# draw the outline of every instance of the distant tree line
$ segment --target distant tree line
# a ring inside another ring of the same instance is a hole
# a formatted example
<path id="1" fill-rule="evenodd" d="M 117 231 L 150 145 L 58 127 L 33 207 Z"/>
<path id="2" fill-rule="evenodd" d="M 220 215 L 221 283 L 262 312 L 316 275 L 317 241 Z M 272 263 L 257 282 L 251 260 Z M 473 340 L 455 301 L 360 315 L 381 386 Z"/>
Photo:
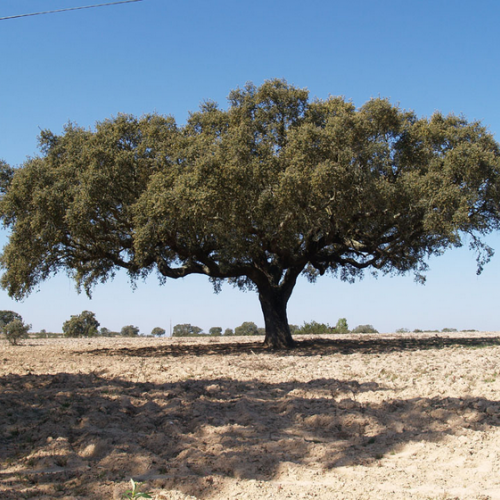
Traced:
<path id="1" fill-rule="evenodd" d="M 208 334 L 198 327 L 190 324 L 184 324 L 174 325 L 172 337 L 224 336 L 238 336 L 261 335 L 265 335 L 265 328 L 259 328 L 254 322 L 244 322 L 234 329 L 228 328 L 222 334 L 222 328 L 218 327 L 211 327 Z M 359 333 L 380 333 L 371 325 L 360 325 L 350 331 L 345 318 L 340 318 L 335 326 L 314 321 L 306 322 L 301 326 L 290 324 L 291 335 L 312 334 L 336 334 Z"/>
<path id="2" fill-rule="evenodd" d="M 243 322 L 242 324 L 234 329 L 228 328 L 223 331 L 221 327 L 211 327 L 208 333 L 203 332 L 202 328 L 188 324 L 179 324 L 174 326 L 172 334 L 173 337 L 191 337 L 208 336 L 213 337 L 226 336 L 238 336 L 261 335 L 265 335 L 265 329 L 257 327 L 257 325 L 253 322 Z"/>
<path id="3" fill-rule="evenodd" d="M 141 333 L 139 327 L 132 325 L 124 325 L 119 332 L 113 331 L 105 327 L 101 327 L 93 312 L 84 310 L 81 314 L 73 315 L 62 326 L 62 334 L 48 332 L 44 329 L 30 335 L 39 338 L 66 337 L 70 338 L 91 337 L 140 337 Z M 171 337 L 211 337 L 250 336 L 265 335 L 265 329 L 257 326 L 254 322 L 246 321 L 234 329 L 228 327 L 223 331 L 222 327 L 216 326 L 209 329 L 208 333 L 204 332 L 202 328 L 188 323 L 174 325 Z M 334 327 L 327 323 L 321 323 L 313 320 L 306 322 L 301 326 L 290 324 L 291 335 L 347 334 L 352 333 L 375 334 L 379 333 L 371 324 L 359 325 L 350 331 L 346 318 L 340 318 Z M 0 312 L 0 331 L 11 344 L 15 345 L 22 339 L 27 338 L 32 325 L 25 324 L 21 315 L 13 311 L 4 310 Z M 161 337 L 166 335 L 166 330 L 160 327 L 154 327 L 148 337 Z M 440 330 L 426 330 L 414 329 L 412 333 L 438 332 Z M 441 333 L 458 332 L 456 328 L 442 328 Z M 395 331 L 401 334 L 410 333 L 409 328 L 400 328 Z M 471 329 L 460 331 L 467 332 L 474 332 L 478 330 Z"/>

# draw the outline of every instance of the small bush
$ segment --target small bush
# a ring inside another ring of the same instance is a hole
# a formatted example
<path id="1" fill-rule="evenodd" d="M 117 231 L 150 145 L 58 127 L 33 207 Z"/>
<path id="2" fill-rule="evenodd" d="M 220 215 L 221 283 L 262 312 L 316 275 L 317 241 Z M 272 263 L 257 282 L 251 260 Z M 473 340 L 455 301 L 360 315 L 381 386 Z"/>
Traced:
<path id="1" fill-rule="evenodd" d="M 259 329 L 255 323 L 253 322 L 243 322 L 241 326 L 236 327 L 234 333 L 237 336 L 243 336 L 258 335 L 260 334 Z"/>
<path id="2" fill-rule="evenodd" d="M 229 328 L 226 328 L 224 332 L 224 336 L 233 336 L 234 334 L 234 333 L 233 329 Z"/>
<path id="3" fill-rule="evenodd" d="M 309 322 L 304 322 L 304 325 L 296 329 L 294 333 L 297 334 L 323 334 L 334 333 L 335 329 L 328 324 L 319 323 L 313 320 Z"/>
<path id="4" fill-rule="evenodd" d="M 359 325 L 350 332 L 353 333 L 375 333 L 373 334 L 379 333 L 372 325 Z"/>
<path id="5" fill-rule="evenodd" d="M 65 335 L 61 333 L 47 332 L 46 330 L 42 329 L 40 332 L 36 332 L 30 335 L 34 338 L 41 339 L 57 338 L 61 338 Z"/>
<path id="6" fill-rule="evenodd" d="M 72 315 L 70 319 L 64 323 L 62 328 L 63 332 L 66 337 L 88 337 L 97 335 L 100 323 L 96 320 L 94 312 L 89 311 L 84 311 L 78 315 Z"/>
<path id="7" fill-rule="evenodd" d="M 335 333 L 341 334 L 345 334 L 349 333 L 349 330 L 346 318 L 340 318 L 337 322 L 336 326 L 335 327 Z"/>
<path id="8" fill-rule="evenodd" d="M 221 336 L 222 334 L 222 328 L 220 327 L 211 327 L 209 330 L 209 335 L 212 336 Z"/>
<path id="9" fill-rule="evenodd" d="M 140 331 L 138 327 L 132 325 L 128 325 L 123 327 L 122 326 L 121 332 L 120 332 L 122 336 L 129 337 L 136 337 L 138 336 Z"/>
<path id="10" fill-rule="evenodd" d="M 24 324 L 22 320 L 18 319 L 14 319 L 14 320 L 8 323 L 1 328 L 6 337 L 9 342 L 13 345 L 17 345 L 19 340 L 28 337 L 28 331 L 31 329 L 31 325 Z"/>
<path id="11" fill-rule="evenodd" d="M 442 332 L 445 333 L 457 332 L 457 329 L 455 328 L 444 328 L 443 327 Z"/>
<path id="12" fill-rule="evenodd" d="M 402 328 L 398 328 L 396 331 L 396 333 L 408 333 L 411 331 L 407 328 L 403 328 L 405 327 Z"/>
<path id="13" fill-rule="evenodd" d="M 38 332 L 36 332 L 31 335 L 35 338 L 41 339 L 44 338 L 49 338 L 49 333 L 44 329 L 42 329 Z"/>
<path id="14" fill-rule="evenodd" d="M 165 329 L 164 329 L 160 327 L 156 327 L 152 329 L 151 335 L 156 336 L 164 336 L 166 332 Z"/>
<path id="15" fill-rule="evenodd" d="M 189 324 L 178 324 L 173 327 L 173 331 L 172 336 L 175 337 L 186 337 L 197 336 L 203 332 L 202 328 Z"/>

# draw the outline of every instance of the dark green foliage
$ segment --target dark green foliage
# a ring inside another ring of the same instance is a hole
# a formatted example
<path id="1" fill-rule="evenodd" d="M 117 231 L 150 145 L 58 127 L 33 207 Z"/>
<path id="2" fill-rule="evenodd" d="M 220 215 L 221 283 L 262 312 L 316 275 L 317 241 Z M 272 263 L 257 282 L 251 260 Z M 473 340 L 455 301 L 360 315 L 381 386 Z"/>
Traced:
<path id="1" fill-rule="evenodd" d="M 304 322 L 304 325 L 294 331 L 297 334 L 326 334 L 334 332 L 334 328 L 327 324 L 320 323 L 313 320 L 309 322 Z"/>
<path id="2" fill-rule="evenodd" d="M 359 325 L 350 332 L 353 333 L 375 333 L 373 334 L 379 333 L 372 325 Z"/>
<path id="3" fill-rule="evenodd" d="M 234 335 L 234 330 L 230 328 L 226 328 L 224 331 L 224 336 L 230 336 Z"/>
<path id="4" fill-rule="evenodd" d="M 178 324 L 174 326 L 172 337 L 185 337 L 196 336 L 202 333 L 202 329 L 196 326 L 189 324 Z"/>
<path id="5" fill-rule="evenodd" d="M 19 340 L 28 337 L 28 332 L 31 328 L 31 325 L 24 324 L 22 320 L 16 318 L 11 321 L 3 325 L 0 329 L 7 339 L 12 345 L 17 345 Z"/>
<path id="6" fill-rule="evenodd" d="M 221 336 L 222 334 L 222 328 L 220 327 L 211 327 L 209 330 L 209 335 L 212 336 Z"/>
<path id="7" fill-rule="evenodd" d="M 442 331 L 444 333 L 448 333 L 457 332 L 457 329 L 455 328 L 443 328 Z"/>
<path id="8" fill-rule="evenodd" d="M 141 330 L 137 327 L 132 325 L 127 325 L 123 327 L 122 328 L 120 334 L 121 336 L 130 337 L 136 337 L 139 335 L 140 331 Z"/>
<path id="9" fill-rule="evenodd" d="M 309 322 L 306 322 L 300 327 L 296 325 L 290 325 L 291 333 L 294 334 L 325 334 L 336 333 L 345 334 L 349 333 L 347 321 L 345 318 L 340 318 L 337 322 L 336 326 L 333 327 L 327 323 L 326 324 L 317 322 L 313 320 Z"/>
<path id="10" fill-rule="evenodd" d="M 156 327 L 152 329 L 151 335 L 156 336 L 164 336 L 166 332 L 165 329 L 164 329 L 160 327 Z"/>
<path id="11" fill-rule="evenodd" d="M 40 137 L 41 157 L 31 158 L 14 171 L 2 162 L 0 217 L 11 236 L 0 257 L 1 284 L 13 298 L 22 299 L 55 272 L 68 272 L 85 291 L 113 276 L 118 268 L 125 268 L 133 281 L 156 271 L 162 281 L 199 273 L 210 278 L 218 290 L 224 280 L 240 288 L 257 290 L 264 316 L 267 346 L 293 347 L 286 307 L 300 273 L 312 281 L 327 273 L 349 283 L 362 278 L 366 270 L 392 275 L 412 272 L 422 281 L 428 258 L 468 241 L 477 254 L 478 273 L 493 254 L 482 238 L 500 227 L 500 149 L 492 134 L 479 123 L 437 113 L 426 119 L 392 105 L 385 99 L 372 99 L 360 107 L 340 97 L 310 100 L 308 90 L 296 88 L 282 80 L 271 80 L 259 87 L 249 84 L 230 93 L 227 111 L 210 102 L 204 104 L 180 127 L 173 118 L 150 115 L 139 118 L 123 115 L 98 123 L 93 131 L 69 124 L 60 136 L 44 130 Z"/>
<path id="12" fill-rule="evenodd" d="M 0 159 L 0 200 L 4 193 L 6 193 L 14 175 L 14 169 L 7 164 L 7 163 Z"/>
<path id="13" fill-rule="evenodd" d="M 236 327 L 234 331 L 234 335 L 239 336 L 259 335 L 259 330 L 257 326 L 254 322 L 243 322 L 240 326 Z"/>
<path id="14" fill-rule="evenodd" d="M 400 328 L 396 330 L 396 333 L 408 333 L 411 331 L 407 328 L 403 328 L 405 327 L 401 328 Z"/>
<path id="15" fill-rule="evenodd" d="M 94 312 L 89 311 L 84 311 L 78 315 L 72 315 L 70 319 L 64 323 L 62 328 L 63 332 L 66 337 L 89 337 L 97 335 L 100 323 L 96 320 Z"/>
<path id="16" fill-rule="evenodd" d="M 17 319 L 22 321 L 22 319 L 21 315 L 13 311 L 7 310 L 0 310 L 0 328 L 1 328 L 12 321 Z"/>

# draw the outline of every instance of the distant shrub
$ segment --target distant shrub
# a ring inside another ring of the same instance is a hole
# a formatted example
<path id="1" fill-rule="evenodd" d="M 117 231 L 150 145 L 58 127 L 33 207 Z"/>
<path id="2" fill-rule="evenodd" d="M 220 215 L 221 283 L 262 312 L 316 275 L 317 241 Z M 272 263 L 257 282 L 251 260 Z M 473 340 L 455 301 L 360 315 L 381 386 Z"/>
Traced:
<path id="1" fill-rule="evenodd" d="M 441 331 L 444 333 L 457 332 L 457 329 L 455 328 L 443 328 Z"/>
<path id="2" fill-rule="evenodd" d="M 257 326 L 254 322 L 244 322 L 239 326 L 235 328 L 234 333 L 237 336 L 242 336 L 259 335 L 259 330 Z"/>
<path id="3" fill-rule="evenodd" d="M 222 334 L 222 328 L 220 327 L 211 327 L 209 330 L 209 335 L 212 336 L 221 336 Z"/>
<path id="4" fill-rule="evenodd" d="M 349 330 L 346 318 L 340 318 L 337 322 L 336 326 L 335 327 L 335 333 L 341 334 L 345 334 L 349 333 Z"/>
<path id="5" fill-rule="evenodd" d="M 5 335 L 8 341 L 13 345 L 17 345 L 19 340 L 28 337 L 28 332 L 31 328 L 32 325 L 24 324 L 22 320 L 17 318 L 2 326 L 2 331 Z"/>
<path id="6" fill-rule="evenodd" d="M 166 332 L 165 329 L 164 329 L 160 327 L 156 327 L 152 329 L 151 334 L 151 335 L 156 336 L 161 336 L 165 335 Z"/>
<path id="7" fill-rule="evenodd" d="M 233 329 L 229 328 L 226 328 L 224 331 L 224 336 L 230 336 L 234 335 L 234 333 Z"/>
<path id="8" fill-rule="evenodd" d="M 35 332 L 29 335 L 35 338 L 41 339 L 46 338 L 44 339 L 53 338 L 59 338 L 63 336 L 63 334 L 59 333 L 47 332 L 45 329 L 41 329 L 39 332 Z"/>
<path id="9" fill-rule="evenodd" d="M 64 334 L 60 333 L 48 332 L 44 329 L 29 335 L 35 338 L 42 339 L 55 338 L 59 338 L 64 337 Z"/>
<path id="10" fill-rule="evenodd" d="M 175 337 L 185 337 L 196 336 L 202 333 L 202 329 L 196 326 L 189 324 L 178 324 L 174 326 L 172 336 Z"/>
<path id="11" fill-rule="evenodd" d="M 359 325 L 350 332 L 352 333 L 380 333 L 371 325 Z"/>
<path id="12" fill-rule="evenodd" d="M 422 333 L 422 330 L 420 329 L 415 329 L 414 328 L 413 333 Z"/>
<path id="13" fill-rule="evenodd" d="M 309 322 L 304 322 L 304 325 L 296 329 L 294 333 L 297 334 L 324 334 L 333 333 L 335 329 L 328 324 L 319 323 L 313 320 Z"/>
<path id="14" fill-rule="evenodd" d="M 97 335 L 100 323 L 96 320 L 94 312 L 89 311 L 84 311 L 78 315 L 72 315 L 70 319 L 64 323 L 62 328 L 63 332 L 66 337 L 89 337 Z"/>
<path id="15" fill-rule="evenodd" d="M 411 331 L 407 328 L 403 328 L 405 327 L 402 328 L 398 328 L 396 331 L 396 333 L 408 333 Z"/>
<path id="16" fill-rule="evenodd" d="M 127 325 L 123 327 L 122 326 L 121 333 L 120 331 L 121 336 L 130 337 L 136 337 L 139 335 L 140 331 L 141 330 L 137 327 L 132 325 Z"/>

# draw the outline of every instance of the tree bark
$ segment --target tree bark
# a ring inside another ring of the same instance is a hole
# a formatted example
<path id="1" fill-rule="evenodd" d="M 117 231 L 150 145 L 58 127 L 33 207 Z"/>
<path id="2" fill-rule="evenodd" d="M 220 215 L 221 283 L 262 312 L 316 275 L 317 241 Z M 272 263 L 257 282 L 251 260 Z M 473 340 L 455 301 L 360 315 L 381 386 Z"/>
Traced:
<path id="1" fill-rule="evenodd" d="M 258 287 L 259 298 L 264 317 L 266 331 L 264 345 L 270 347 L 277 349 L 289 349 L 294 347 L 295 343 L 291 335 L 287 317 L 287 304 L 289 295 L 280 290 L 273 289 L 272 287 Z"/>

